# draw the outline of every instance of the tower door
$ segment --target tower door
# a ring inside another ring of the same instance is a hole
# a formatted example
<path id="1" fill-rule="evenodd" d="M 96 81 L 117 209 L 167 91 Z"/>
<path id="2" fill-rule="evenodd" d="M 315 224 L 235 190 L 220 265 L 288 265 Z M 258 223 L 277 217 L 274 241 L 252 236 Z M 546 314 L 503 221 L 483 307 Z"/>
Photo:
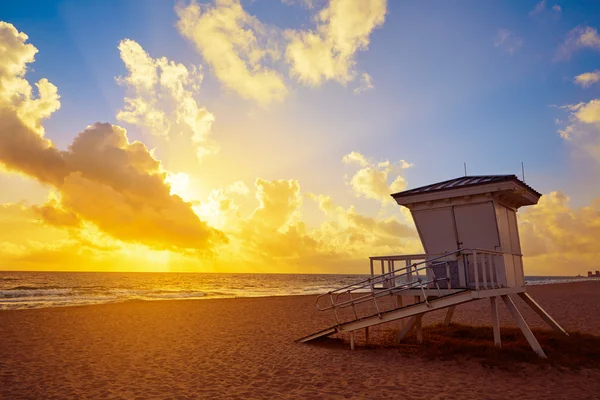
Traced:
<path id="1" fill-rule="evenodd" d="M 462 205 L 453 207 L 454 216 L 457 238 L 457 247 L 465 249 L 476 249 L 496 251 L 501 251 L 501 249 L 495 212 L 493 201 L 483 203 Z M 492 277 L 487 276 L 486 282 L 490 282 L 491 277 L 496 284 L 504 284 L 505 280 L 503 269 L 502 256 L 492 256 L 491 258 L 487 257 L 488 263 L 492 263 Z M 469 287 L 475 286 L 475 267 L 472 256 L 467 256 L 465 261 L 467 265 L 467 282 Z M 483 279 L 483 257 L 478 257 L 478 273 L 480 284 Z M 486 265 L 486 274 L 490 270 L 490 266 Z"/>
<path id="2" fill-rule="evenodd" d="M 463 205 L 453 207 L 457 238 L 457 242 L 458 248 L 477 249 L 481 249 L 497 251 L 501 248 L 493 203 L 492 201 L 484 203 Z"/>

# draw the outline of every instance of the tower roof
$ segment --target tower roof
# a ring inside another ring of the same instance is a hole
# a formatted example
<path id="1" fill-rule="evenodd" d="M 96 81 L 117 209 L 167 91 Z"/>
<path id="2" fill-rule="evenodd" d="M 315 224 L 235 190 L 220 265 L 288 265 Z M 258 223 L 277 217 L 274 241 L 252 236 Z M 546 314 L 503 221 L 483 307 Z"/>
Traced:
<path id="1" fill-rule="evenodd" d="M 452 197 L 458 196 L 470 193 L 478 193 L 503 191 L 521 189 L 523 194 L 527 193 L 528 200 L 524 201 L 522 205 L 535 204 L 541 195 L 541 194 L 520 180 L 514 175 L 482 175 L 480 176 L 465 176 L 420 187 L 396 193 L 391 195 L 399 204 L 405 204 L 437 198 Z"/>

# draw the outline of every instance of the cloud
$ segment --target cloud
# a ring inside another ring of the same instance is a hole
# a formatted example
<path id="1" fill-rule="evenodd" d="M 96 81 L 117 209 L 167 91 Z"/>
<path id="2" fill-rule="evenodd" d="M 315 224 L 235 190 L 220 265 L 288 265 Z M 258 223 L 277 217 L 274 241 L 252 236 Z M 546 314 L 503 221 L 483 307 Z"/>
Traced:
<path id="1" fill-rule="evenodd" d="M 512 55 L 516 51 L 523 45 L 523 39 L 515 34 L 509 30 L 505 29 L 498 29 L 498 30 L 493 42 L 494 46 L 502 49 Z"/>
<path id="2" fill-rule="evenodd" d="M 129 73 L 127 76 L 117 78 L 117 82 L 126 87 L 128 92 L 124 100 L 125 104 L 124 109 L 117 112 L 117 119 L 128 123 L 145 127 L 154 135 L 167 138 L 187 134 L 195 146 L 198 159 L 218 151 L 218 146 L 208 138 L 215 118 L 207 109 L 198 105 L 194 97 L 199 91 L 203 76 L 199 67 L 193 66 L 189 69 L 185 66 L 174 62 L 164 57 L 155 59 L 151 58 L 139 44 L 133 40 L 125 39 L 119 43 L 120 55 Z"/>
<path id="3" fill-rule="evenodd" d="M 138 141 L 130 142 L 124 129 L 114 125 L 97 123 L 88 127 L 75 138 L 67 151 L 59 151 L 51 141 L 43 137 L 40 122 L 59 106 L 57 97 L 53 94 L 48 100 L 41 88 L 37 99 L 31 98 L 31 87 L 23 77 L 37 50 L 29 44 L 25 44 L 26 35 L 19 33 L 11 24 L 1 23 L 0 30 L 2 41 L 0 63 L 0 164 L 6 169 L 23 173 L 57 189 L 58 197 L 34 211 L 49 223 L 58 226 L 78 226 L 80 220 L 92 223 L 104 232 L 122 241 L 141 244 L 158 249 L 176 249 L 207 253 L 215 246 L 227 240 L 221 232 L 209 227 L 195 215 L 190 204 L 170 194 L 170 186 L 165 182 L 166 174 L 158 160 L 154 159 L 144 144 Z M 139 81 L 141 85 L 151 86 L 152 79 Z M 57 89 L 45 80 L 45 87 L 52 87 L 55 94 Z"/>
<path id="4" fill-rule="evenodd" d="M 264 24 L 244 10 L 239 0 L 215 0 L 213 5 L 198 4 L 194 1 L 187 5 L 175 7 L 179 18 L 177 28 L 183 36 L 193 42 L 222 84 L 245 98 L 255 100 L 264 105 L 284 98 L 288 92 L 282 76 L 275 67 L 285 61 L 289 66 L 289 74 L 301 83 L 311 86 L 317 86 L 328 80 L 334 80 L 343 84 L 356 79 L 355 63 L 356 52 L 368 49 L 372 31 L 383 24 L 386 12 L 387 0 L 332 0 L 314 15 L 316 30 L 290 30 L 282 31 L 275 27 Z M 370 75 L 364 73 L 360 76 L 361 82 L 355 93 L 373 88 Z M 314 9 L 316 2 L 303 0 L 299 1 L 283 1 L 287 4 L 300 4 L 309 9 Z"/>
<path id="5" fill-rule="evenodd" d="M 256 189 L 256 197 L 259 202 L 259 206 L 253 211 L 249 218 L 253 227 L 260 226 L 262 230 L 274 232 L 277 231 L 284 231 L 296 221 L 298 220 L 298 211 L 302 203 L 302 197 L 300 193 L 300 186 L 297 180 L 273 180 L 271 181 L 258 178 L 255 183 Z"/>
<path id="6" fill-rule="evenodd" d="M 369 165 L 369 161 L 360 153 L 354 151 L 344 156 L 342 159 L 343 162 L 348 164 L 353 163 L 355 163 L 361 166 L 361 167 L 365 167 Z"/>
<path id="7" fill-rule="evenodd" d="M 536 15 L 542 13 L 546 8 L 546 0 L 542 0 L 538 3 L 537 3 L 532 11 L 530 11 L 529 15 Z"/>
<path id="8" fill-rule="evenodd" d="M 574 82 L 577 84 L 581 85 L 583 87 L 588 87 L 595 83 L 599 82 L 600 80 L 600 70 L 596 70 L 598 71 L 591 72 L 587 72 L 576 76 Z"/>
<path id="9" fill-rule="evenodd" d="M 553 12 L 556 16 L 562 12 L 562 9 L 560 5 L 556 4 L 551 7 L 550 10 L 547 9 L 547 2 L 546 0 L 542 0 L 536 4 L 533 10 L 532 9 L 529 13 L 530 16 L 537 16 L 545 13 L 549 11 Z"/>
<path id="10" fill-rule="evenodd" d="M 33 62 L 35 55 L 38 51 L 32 44 L 26 43 L 28 36 L 18 31 L 12 24 L 0 21 L 0 104 L 13 110 L 24 124 L 42 136 L 44 132 L 41 122 L 61 107 L 57 88 L 46 79 L 41 79 L 35 84 L 39 95 L 33 98 L 33 89 L 28 81 L 24 79 L 28 64 Z"/>
<path id="11" fill-rule="evenodd" d="M 567 141 L 577 149 L 587 154 L 600 164 L 600 99 L 593 99 L 593 100 L 572 105 L 565 105 L 560 108 L 568 110 L 569 114 L 567 122 L 559 121 L 559 124 L 565 126 L 559 129 L 560 136 Z"/>
<path id="12" fill-rule="evenodd" d="M 255 100 L 263 104 L 281 100 L 287 95 L 287 89 L 281 75 L 276 71 L 266 66 L 265 61 L 269 59 L 273 60 L 279 57 L 276 43 L 270 42 L 270 28 L 264 25 L 255 17 L 245 12 L 238 0 L 215 0 L 215 5 L 200 5 L 194 2 L 186 6 L 176 7 L 178 17 L 177 28 L 184 37 L 192 41 L 205 60 L 211 67 L 219 81 L 226 87 L 236 92 L 243 98 Z"/>
<path id="13" fill-rule="evenodd" d="M 529 207 L 519 212 L 520 235 L 523 247 L 523 252 L 526 256 L 526 269 L 531 274 L 564 274 L 574 275 L 578 273 L 584 274 L 588 270 L 597 270 L 600 253 L 598 242 L 600 235 L 600 198 L 594 200 L 587 206 L 579 208 L 572 208 L 569 204 L 570 199 L 561 192 L 552 192 L 541 197 L 539 204 L 533 207 Z"/>
<path id="14" fill-rule="evenodd" d="M 125 243 L 112 238 L 100 231 L 93 225 L 85 222 L 77 229 L 61 224 L 51 224 L 42 220 L 36 205 L 32 207 L 25 204 L 0 204 L 0 224 L 4 229 L 0 230 L 0 262 L 5 270 L 43 270 L 58 271 L 62 270 L 129 271 L 159 271 L 200 269 L 210 270 L 211 265 L 195 255 L 163 250 L 153 250 L 143 245 Z"/>
<path id="15" fill-rule="evenodd" d="M 220 222 L 231 239 L 230 245 L 220 251 L 218 262 L 232 266 L 241 265 L 244 270 L 289 272 L 293 271 L 316 272 L 325 270 L 342 273 L 365 272 L 368 265 L 368 256 L 401 251 L 415 252 L 422 251 L 415 229 L 399 220 L 396 216 L 385 218 L 378 218 L 362 215 L 352 206 L 346 209 L 336 205 L 330 197 L 323 195 L 303 195 L 298 180 L 267 180 L 258 178 L 255 183 L 255 195 L 257 206 L 246 216 L 241 215 L 238 207 L 233 199 L 223 191 L 216 193 L 206 205 L 212 202 L 210 214 L 218 210 L 223 218 Z M 323 213 L 326 221 L 314 228 L 306 227 L 301 210 L 304 196 L 316 202 Z"/>
<path id="16" fill-rule="evenodd" d="M 367 49 L 372 31 L 384 23 L 386 11 L 386 0 L 331 0 L 328 6 L 321 10 L 315 17 L 316 31 L 296 31 L 290 30 L 286 32 L 289 42 L 287 46 L 285 56 L 290 66 L 290 74 L 302 83 L 311 86 L 317 86 L 328 80 L 334 80 L 344 84 L 355 78 L 355 55 L 357 51 Z"/>
<path id="17" fill-rule="evenodd" d="M 596 30 L 598 29 L 587 26 L 578 26 L 570 31 L 562 45 L 558 49 L 555 58 L 558 60 L 564 60 L 569 59 L 574 52 L 584 48 L 591 48 L 596 50 L 600 50 L 600 36 Z"/>
<path id="18" fill-rule="evenodd" d="M 350 256 L 358 258 L 362 257 L 366 260 L 368 256 L 377 255 L 422 252 L 421 244 L 413 226 L 400 222 L 396 215 L 388 218 L 376 218 L 362 215 L 356 211 L 355 207 L 351 206 L 345 209 L 334 203 L 331 197 L 323 195 L 312 195 L 311 198 L 318 203 L 319 207 L 326 217 L 326 221 L 317 229 L 312 232 L 311 236 L 331 252 L 345 252 Z"/>
<path id="19" fill-rule="evenodd" d="M 82 227 L 82 221 L 76 213 L 63 207 L 60 203 L 60 195 L 51 192 L 51 194 L 47 202 L 41 206 L 35 205 L 31 207 L 35 214 L 42 218 L 46 224 L 58 227 L 77 228 Z"/>
<path id="20" fill-rule="evenodd" d="M 367 73 L 362 73 L 360 77 L 360 85 L 356 88 L 353 90 L 354 94 L 358 94 L 360 93 L 374 88 L 374 86 L 372 82 L 372 77 Z"/>
<path id="21" fill-rule="evenodd" d="M 401 174 L 403 170 L 411 167 L 413 165 L 403 160 L 393 163 L 388 160 L 377 163 L 371 163 L 362 154 L 355 152 L 351 152 L 343 157 L 342 162 L 349 164 L 357 164 L 361 167 L 350 179 L 347 183 L 351 187 L 357 196 L 381 201 L 383 203 L 394 203 L 390 194 L 406 189 L 406 182 Z"/>

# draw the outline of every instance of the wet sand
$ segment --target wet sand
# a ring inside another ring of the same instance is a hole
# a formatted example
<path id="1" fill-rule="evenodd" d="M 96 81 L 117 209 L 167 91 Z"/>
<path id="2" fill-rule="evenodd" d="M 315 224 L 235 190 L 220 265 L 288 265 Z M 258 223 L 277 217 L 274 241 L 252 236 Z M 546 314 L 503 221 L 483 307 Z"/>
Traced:
<path id="1" fill-rule="evenodd" d="M 332 325 L 332 314 L 316 312 L 313 296 L 263 298 L 142 302 L 44 309 L 0 311 L 0 399 L 280 399 L 447 399 L 456 398 L 507 399 L 600 399 L 600 370 L 586 369 L 575 371 L 528 365 L 514 371 L 489 369 L 473 361 L 457 359 L 438 361 L 402 356 L 397 349 L 380 346 L 398 326 L 397 321 L 371 331 L 371 346 L 365 346 L 363 336 L 357 334 L 357 349 L 350 352 L 347 341 L 340 346 L 322 346 L 294 343 L 295 339 Z M 595 335 L 600 334 L 600 282 L 583 282 L 529 287 L 528 292 L 568 331 L 579 331 Z M 489 303 L 484 300 L 457 307 L 453 321 L 475 325 L 490 325 Z M 540 318 L 520 302 L 516 302 L 531 327 L 546 328 Z M 423 317 L 426 324 L 443 321 L 444 313 L 439 311 Z M 514 326 L 505 307 L 501 305 L 501 326 Z"/>

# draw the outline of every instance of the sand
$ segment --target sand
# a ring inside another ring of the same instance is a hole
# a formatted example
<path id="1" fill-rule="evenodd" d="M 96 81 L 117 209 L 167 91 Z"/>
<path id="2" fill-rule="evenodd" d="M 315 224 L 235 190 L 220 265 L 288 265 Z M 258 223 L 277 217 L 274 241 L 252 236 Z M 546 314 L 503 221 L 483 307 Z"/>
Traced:
<path id="1" fill-rule="evenodd" d="M 295 339 L 332 324 L 331 314 L 317 312 L 314 307 L 314 296 L 264 298 L 142 302 L 47 309 L 0 311 L 0 399 L 281 399 L 450 399 L 455 398 L 508 399 L 600 399 L 600 369 L 567 370 L 529 365 L 514 371 L 491 369 L 473 361 L 457 359 L 436 362 L 417 356 L 403 357 L 396 349 L 377 346 L 377 341 L 398 326 L 389 324 L 371 333 L 374 346 L 365 346 L 362 337 L 358 336 L 357 349 L 352 351 L 346 346 L 320 346 L 294 343 Z M 600 281 L 530 287 L 528 292 L 569 331 L 577 330 L 593 334 L 600 332 Z M 489 326 L 489 302 L 479 301 L 457 308 L 455 315 L 456 322 Z M 518 303 L 531 327 L 546 327 L 538 317 Z M 500 319 L 504 326 L 513 325 L 503 305 Z M 424 324 L 439 321 L 443 313 L 424 317 Z"/>

